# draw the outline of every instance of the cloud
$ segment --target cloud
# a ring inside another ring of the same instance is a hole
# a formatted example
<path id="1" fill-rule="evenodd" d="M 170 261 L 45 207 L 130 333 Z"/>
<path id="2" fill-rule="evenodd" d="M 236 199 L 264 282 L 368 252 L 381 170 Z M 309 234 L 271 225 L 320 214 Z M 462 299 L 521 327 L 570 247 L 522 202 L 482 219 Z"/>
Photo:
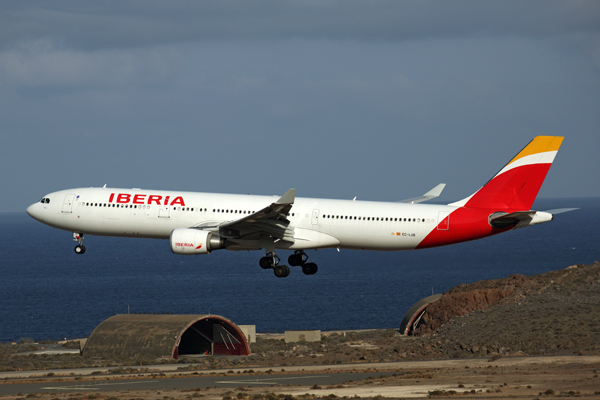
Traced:
<path id="1" fill-rule="evenodd" d="M 0 86 L 29 88 L 34 87 L 60 87 L 66 89 L 76 87 L 81 88 L 90 87 L 103 88 L 139 86 L 150 87 L 161 84 L 177 74 L 180 66 L 180 57 L 177 51 L 160 47 L 129 50 L 102 50 L 87 52 L 72 50 L 59 45 L 49 39 L 39 39 L 22 43 L 8 50 L 0 52 Z"/>
<path id="2" fill-rule="evenodd" d="M 180 42 L 218 40 L 274 40 L 285 39 L 385 41 L 399 41 L 488 35 L 493 36 L 527 36 L 534 37 L 600 32 L 600 2 L 591 0 L 567 1 L 520 1 L 486 2 L 466 0 L 460 1 L 374 1 L 342 0 L 320 1 L 256 1 L 226 0 L 217 2 L 144 0 L 140 1 L 105 1 L 101 2 L 53 1 L 3 2 L 3 11 L 0 15 L 0 47 L 9 47 L 17 43 L 43 38 L 64 42 L 66 46 L 89 50 L 94 49 L 142 47 Z"/>

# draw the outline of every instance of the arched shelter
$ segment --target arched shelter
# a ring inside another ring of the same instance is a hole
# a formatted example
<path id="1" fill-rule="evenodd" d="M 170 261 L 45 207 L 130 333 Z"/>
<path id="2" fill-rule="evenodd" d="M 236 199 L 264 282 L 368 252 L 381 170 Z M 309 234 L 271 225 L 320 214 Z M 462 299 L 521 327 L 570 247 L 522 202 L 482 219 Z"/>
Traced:
<path id="1" fill-rule="evenodd" d="M 179 358 L 184 355 L 249 355 L 250 351 L 243 333 L 234 323 L 226 318 L 215 315 L 183 315 L 161 314 L 119 314 L 106 320 L 96 327 L 88 339 L 82 351 L 83 356 L 105 357 L 110 356 L 120 356 L 131 357 L 138 356 Z"/>
<path id="2" fill-rule="evenodd" d="M 417 326 L 427 306 L 440 298 L 443 294 L 434 294 L 423 299 L 418 302 L 411 307 L 405 315 L 401 323 L 399 331 L 402 334 L 406 335 L 410 335 Z"/>

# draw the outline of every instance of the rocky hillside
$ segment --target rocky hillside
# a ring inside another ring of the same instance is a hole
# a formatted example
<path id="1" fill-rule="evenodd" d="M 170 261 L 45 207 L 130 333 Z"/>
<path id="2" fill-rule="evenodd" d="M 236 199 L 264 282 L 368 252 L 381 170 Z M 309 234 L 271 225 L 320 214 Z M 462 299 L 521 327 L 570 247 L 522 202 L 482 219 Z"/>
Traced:
<path id="1" fill-rule="evenodd" d="M 568 352 L 600 352 L 600 262 L 590 265 L 574 265 L 565 269 L 532 276 L 514 275 L 507 278 L 478 282 L 468 285 L 460 285 L 447 292 L 437 301 L 427 307 L 415 335 L 428 336 L 416 342 L 439 351 L 440 355 L 463 356 L 467 353 L 482 355 L 494 353 L 513 353 L 542 354 Z"/>

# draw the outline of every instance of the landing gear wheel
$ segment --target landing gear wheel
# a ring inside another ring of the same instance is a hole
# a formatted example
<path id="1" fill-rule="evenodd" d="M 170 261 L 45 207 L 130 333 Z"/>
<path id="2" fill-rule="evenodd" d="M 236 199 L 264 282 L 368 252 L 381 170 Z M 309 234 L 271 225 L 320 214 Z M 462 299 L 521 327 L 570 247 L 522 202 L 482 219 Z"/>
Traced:
<path id="1" fill-rule="evenodd" d="M 307 263 L 302 266 L 302 270 L 305 275 L 311 275 L 316 274 L 318 270 L 318 266 L 314 263 Z"/>
<path id="2" fill-rule="evenodd" d="M 272 258 L 268 257 L 263 257 L 259 260 L 259 264 L 263 269 L 267 269 L 272 268 Z"/>
<path id="3" fill-rule="evenodd" d="M 276 277 L 281 278 L 286 277 L 290 274 L 290 270 L 288 266 L 284 265 L 279 265 L 274 268 L 274 273 Z"/>
<path id="4" fill-rule="evenodd" d="M 298 266 L 302 264 L 302 258 L 301 254 L 293 254 L 288 257 L 288 262 L 290 265 L 291 266 Z"/>
<path id="5" fill-rule="evenodd" d="M 74 250 L 76 254 L 81 254 L 85 253 L 86 249 L 84 245 L 79 245 L 75 246 Z"/>

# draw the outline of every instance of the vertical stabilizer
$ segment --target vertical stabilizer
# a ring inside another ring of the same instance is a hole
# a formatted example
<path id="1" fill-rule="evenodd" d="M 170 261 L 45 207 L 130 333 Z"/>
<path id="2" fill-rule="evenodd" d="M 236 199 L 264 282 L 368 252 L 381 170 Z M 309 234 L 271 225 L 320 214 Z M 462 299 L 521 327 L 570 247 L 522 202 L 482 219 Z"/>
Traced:
<path id="1" fill-rule="evenodd" d="M 480 208 L 509 209 L 518 210 L 530 210 L 549 169 L 562 142 L 563 137 L 551 136 L 537 136 L 487 183 L 478 191 L 469 197 L 450 205 Z"/>

